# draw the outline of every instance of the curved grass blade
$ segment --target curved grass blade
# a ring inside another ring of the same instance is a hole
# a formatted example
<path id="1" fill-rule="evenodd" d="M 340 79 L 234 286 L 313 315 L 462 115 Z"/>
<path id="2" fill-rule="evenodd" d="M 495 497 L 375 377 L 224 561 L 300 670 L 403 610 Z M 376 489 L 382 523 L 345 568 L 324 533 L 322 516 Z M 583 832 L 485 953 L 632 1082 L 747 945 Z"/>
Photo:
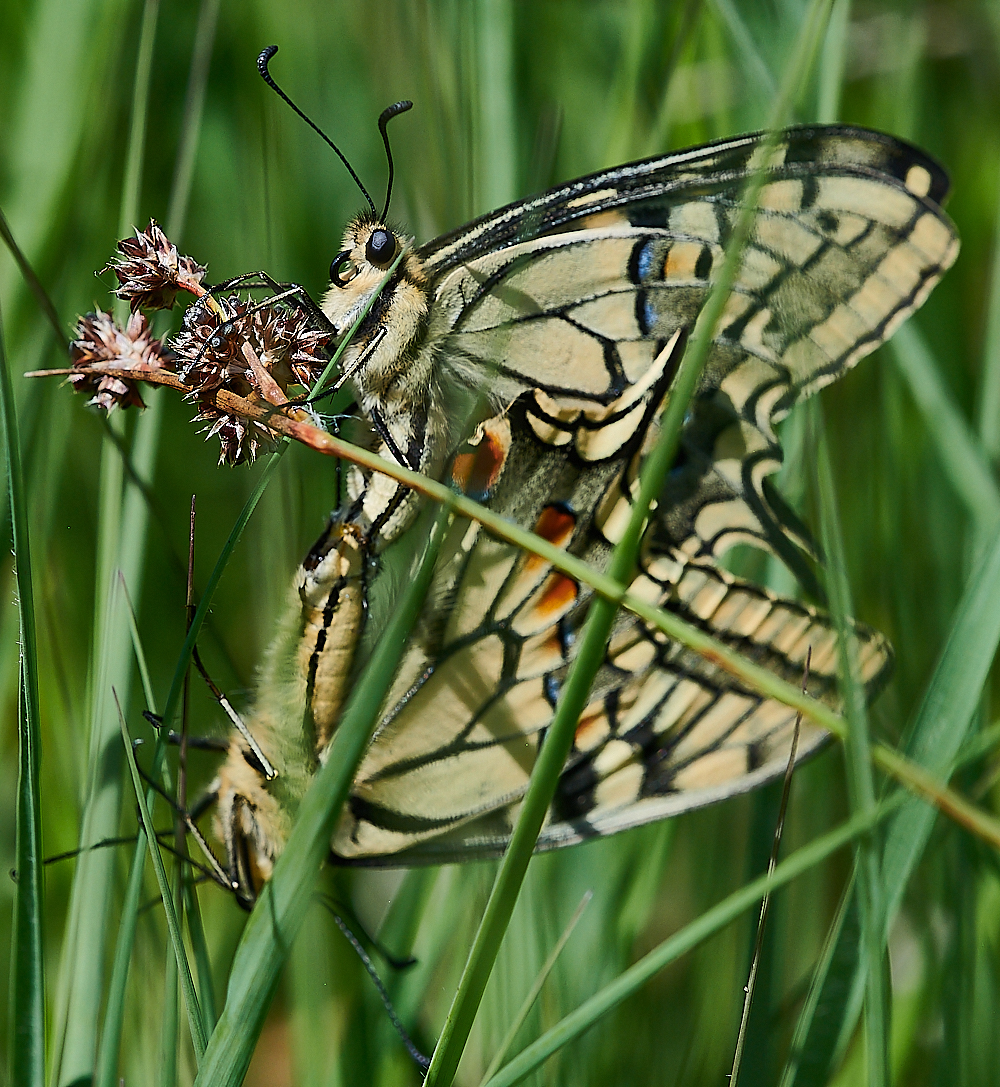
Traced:
<path id="1" fill-rule="evenodd" d="M 520 1029 L 541 992 L 548 977 L 593 895 L 593 890 L 587 890 L 538 973 L 531 987 L 498 1047 L 494 1056 L 483 1075 L 481 1085 L 483 1087 L 501 1067 Z"/>
<path id="2" fill-rule="evenodd" d="M 99 550 L 89 760 L 89 786 L 80 839 L 82 847 L 112 835 L 117 831 L 122 799 L 121 757 L 117 739 L 118 728 L 108 695 L 113 686 L 128 703 L 132 668 L 126 622 L 115 584 L 117 570 L 122 568 L 135 599 L 140 599 L 148 518 L 134 488 L 125 493 L 122 461 L 112 441 L 103 439 L 98 536 Z M 116 876 L 114 857 L 97 851 L 83 854 L 76 870 L 67 925 L 67 977 L 65 1025 L 56 1061 L 58 1083 L 69 1083 L 93 1076 L 103 984 L 108 909 Z M 139 36 L 118 233 L 122 237 L 136 218 L 141 186 L 150 85 L 159 1 L 146 0 Z M 147 422 L 138 424 L 137 436 L 151 461 L 155 453 L 158 419 L 155 412 Z M 116 418 L 110 425 L 121 428 L 124 420 Z"/>
<path id="3" fill-rule="evenodd" d="M 926 421 L 928 431 L 935 443 L 938 459 L 956 494 L 972 517 L 985 530 L 992 528 L 1000 519 L 1000 493 L 987 457 L 975 433 L 966 421 L 941 377 L 939 369 L 924 338 L 914 322 L 910 320 L 898 330 L 889 344 L 896 364 Z"/>
<path id="4" fill-rule="evenodd" d="M 848 739 L 845 747 L 848 775 L 848 795 L 854 815 L 870 813 L 876 809 L 876 793 L 865 694 L 857 669 L 857 643 L 848 617 L 852 610 L 840 524 L 825 432 L 820 428 L 817 456 L 817 477 L 820 502 L 822 543 L 829 570 L 828 583 L 831 614 L 838 636 L 840 685 L 848 727 Z M 886 943 L 883 933 L 884 908 L 879 845 L 870 835 L 858 843 L 856 882 L 861 932 L 861 962 L 865 963 L 866 986 L 865 992 L 867 1075 L 868 1087 L 883 1087 L 890 1082 L 888 1022 L 888 991 L 886 983 Z M 815 406 L 813 415 L 821 421 L 821 411 Z"/>
<path id="5" fill-rule="evenodd" d="M 9 1056 L 10 1082 L 29 1087 L 43 1087 L 45 1070 L 45 995 L 44 990 L 42 853 L 39 787 L 39 704 L 34 603 L 29 533 L 16 408 L 0 322 L 0 405 L 2 409 L 11 522 L 13 536 L 19 621 L 20 653 L 20 686 L 18 704 L 18 769 L 15 842 L 17 881 L 15 896 L 13 943 L 10 960 L 10 974 L 12 1002 L 9 1013 L 11 1046 Z"/>
<path id="6" fill-rule="evenodd" d="M 425 1080 L 428 1087 L 453 1081 L 539 833 L 570 749 L 577 721 L 585 707 L 593 678 L 602 662 L 618 604 L 599 597 L 591 604 L 577 654 L 572 664 L 532 772 L 513 834 L 501 865 Z M 699 316 L 678 368 L 658 440 L 643 466 L 639 490 L 625 531 L 612 555 L 607 578 L 622 587 L 631 580 L 648 509 L 662 488 L 677 451 L 685 413 L 707 359 L 713 335 L 732 287 L 777 135 L 809 67 L 830 0 L 812 0 L 774 109 L 769 132 L 761 144 L 761 168 L 749 181 L 719 275 Z"/>
<path id="7" fill-rule="evenodd" d="M 231 969 L 227 999 L 195 1081 L 195 1087 L 236 1087 L 243 1082 L 281 969 L 311 901 L 312 893 L 321 866 L 329 850 L 329 840 L 377 721 L 380 708 L 394 676 L 395 669 L 427 591 L 448 518 L 447 510 L 439 510 L 423 555 L 365 669 L 354 686 L 331 745 L 325 764 L 320 768 L 301 803 L 291 835 L 248 920 Z"/>
<path id="8" fill-rule="evenodd" d="M 116 1079 L 125 1008 L 125 994 L 143 883 L 146 850 L 144 829 L 140 827 L 128 874 L 94 1075 L 95 1087 L 113 1087 Z M 180 237 L 193 178 L 193 167 L 200 134 L 208 72 L 214 39 L 219 0 L 203 0 L 195 39 L 177 159 L 167 219 L 168 236 Z M 132 453 L 136 461 L 126 490 L 124 521 L 128 532 L 145 535 L 150 495 L 148 484 L 155 463 L 163 405 L 161 394 L 153 399 L 138 424 Z M 185 910 L 197 965 L 206 1035 L 214 1024 L 214 1000 L 211 973 L 195 892 L 191 888 L 186 896 L 192 908 Z M 125 576 L 118 574 L 126 603 L 132 643 L 148 709 L 156 711 L 155 700 Z M 146 805 L 152 805 L 154 797 L 150 789 Z M 160 763 L 159 752 L 153 762 Z"/>
<path id="9" fill-rule="evenodd" d="M 197 1061 L 200 1063 L 205 1051 L 206 1039 L 202 1014 L 186 954 L 169 883 L 133 752 L 132 745 L 125 719 L 118 704 L 120 728 L 147 844 L 157 881 L 186 1005 L 188 1022 Z"/>

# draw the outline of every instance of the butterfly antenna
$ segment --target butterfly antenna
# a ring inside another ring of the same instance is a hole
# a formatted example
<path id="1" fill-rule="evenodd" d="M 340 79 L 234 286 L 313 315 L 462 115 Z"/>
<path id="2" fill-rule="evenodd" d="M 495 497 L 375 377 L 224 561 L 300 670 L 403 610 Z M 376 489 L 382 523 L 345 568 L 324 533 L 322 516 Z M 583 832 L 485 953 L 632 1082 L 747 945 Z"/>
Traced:
<path id="1" fill-rule="evenodd" d="M 278 50 L 278 46 L 272 45 L 265 48 L 260 54 L 257 60 L 258 69 L 261 76 L 271 89 L 275 91 L 333 150 L 341 160 L 364 196 L 370 207 L 373 215 L 377 215 L 377 210 L 371 197 L 355 171 L 345 156 L 332 140 L 305 114 L 275 82 L 268 69 L 269 62 Z M 390 180 L 391 178 L 391 157 L 390 159 Z"/>
<path id="2" fill-rule="evenodd" d="M 387 132 L 387 124 L 393 118 L 411 109 L 413 105 L 412 101 L 404 100 L 395 103 L 385 108 L 380 115 L 378 125 L 384 144 L 388 166 L 388 176 L 385 203 L 380 221 L 384 222 L 389 209 L 394 175 L 393 161 L 390 144 Z"/>

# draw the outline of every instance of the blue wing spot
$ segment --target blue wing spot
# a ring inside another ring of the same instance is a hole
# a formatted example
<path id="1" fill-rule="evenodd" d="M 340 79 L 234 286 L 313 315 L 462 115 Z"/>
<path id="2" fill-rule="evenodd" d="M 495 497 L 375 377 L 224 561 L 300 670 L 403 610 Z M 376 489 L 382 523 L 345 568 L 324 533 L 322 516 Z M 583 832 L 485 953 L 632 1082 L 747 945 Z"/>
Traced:
<path id="1" fill-rule="evenodd" d="M 629 263 L 629 272 L 630 278 L 633 283 L 639 284 L 653 277 L 656 259 L 655 246 L 655 239 L 648 238 L 637 243 L 632 251 Z"/>

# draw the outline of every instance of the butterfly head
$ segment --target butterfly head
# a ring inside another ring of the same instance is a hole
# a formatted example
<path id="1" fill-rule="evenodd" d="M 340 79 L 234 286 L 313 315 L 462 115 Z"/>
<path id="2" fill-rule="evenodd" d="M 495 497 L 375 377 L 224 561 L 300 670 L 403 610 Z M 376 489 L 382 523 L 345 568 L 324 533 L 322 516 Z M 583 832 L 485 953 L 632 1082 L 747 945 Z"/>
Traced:
<path id="1" fill-rule="evenodd" d="M 324 302 L 324 310 L 340 331 L 350 324 L 378 286 L 405 243 L 403 238 L 376 217 L 363 214 L 354 219 L 345 231 L 342 250 L 333 258 L 330 267 L 331 290 Z"/>

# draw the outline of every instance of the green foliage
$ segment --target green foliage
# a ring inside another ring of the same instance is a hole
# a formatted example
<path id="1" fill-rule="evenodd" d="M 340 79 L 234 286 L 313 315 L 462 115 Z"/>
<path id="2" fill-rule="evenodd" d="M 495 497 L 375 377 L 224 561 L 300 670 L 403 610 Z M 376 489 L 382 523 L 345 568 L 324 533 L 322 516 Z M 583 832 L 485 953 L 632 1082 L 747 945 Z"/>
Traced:
<path id="1" fill-rule="evenodd" d="M 0 6 L 0 209 L 68 331 L 76 314 L 109 304 L 109 274 L 95 282 L 126 222 L 155 219 L 218 280 L 259 267 L 320 295 L 345 222 L 361 197 L 330 151 L 264 87 L 253 63 L 262 46 L 276 42 L 275 78 L 341 146 L 379 203 L 385 167 L 375 120 L 384 104 L 410 97 L 416 108 L 394 124 L 395 218 L 423 241 L 507 200 L 616 162 L 766 125 L 789 74 L 807 3 L 479 0 L 179 4 L 178 0 L 28 0 Z M 930 149 L 950 170 L 963 255 L 898 340 L 821 395 L 852 613 L 889 635 L 898 657 L 892 684 L 868 712 L 869 733 L 941 772 L 959 762 L 953 785 L 989 809 L 998 803 L 991 686 L 1000 386 L 1000 274 L 994 269 L 1000 163 L 1000 20 L 986 0 L 915 7 L 879 0 L 854 8 L 839 0 L 795 116 L 882 127 Z M 221 470 L 176 396 L 151 396 L 146 415 L 124 414 L 110 427 L 58 382 L 21 381 L 20 372 L 65 363 L 61 343 L 9 252 L 0 248 L 0 301 L 17 413 L 35 586 L 27 628 L 36 630 L 43 853 L 53 855 L 90 838 L 136 833 L 110 674 L 147 770 L 152 738 L 135 669 L 127 605 L 111 591 L 124 569 L 156 699 L 180 703 L 189 499 L 198 494 L 195 594 L 215 590 L 198 642 L 209 670 L 237 704 L 245 700 L 293 571 L 335 503 L 335 464 L 294 445 L 274 464 Z M 860 958 L 891 967 L 882 1022 L 895 1085 L 1000 1083 L 1000 870 L 990 849 L 875 776 L 876 808 L 852 795 L 862 769 L 834 745 L 796 773 L 783 853 L 796 856 L 775 896 L 741 1086 L 778 1083 L 794 1036 L 802 1049 L 786 1083 L 868 1083 Z M 775 816 L 767 792 L 531 861 L 459 1069 L 458 1083 L 478 1084 L 585 891 L 594 894 L 515 1037 L 507 1059 L 535 1045 L 496 1081 L 692 1085 L 722 1082 L 733 1057 L 757 898 Z M 179 1084 L 196 1075 L 189 1031 L 163 969 L 172 951 L 152 869 L 129 869 L 132 844 L 47 867 L 37 932 L 44 933 L 50 1083 L 86 1083 L 102 1041 L 121 1033 L 118 1059 L 102 1050 L 102 1083 L 163 1084 L 176 1052 Z M 414 1084 L 420 1081 L 354 954 L 317 900 L 310 903 L 258 1043 L 247 1084 Z M 376 960 L 401 1018 L 427 1053 L 443 1026 L 496 871 L 484 862 L 410 873 L 324 872 L 321 880 L 396 954 L 418 959 L 402 972 Z M 17 866 L 13 828 L 18 803 L 19 619 L 12 562 L 6 562 L 0 596 L 0 872 Z M 180 911 L 207 1034 L 214 1020 L 205 969 L 222 995 L 246 917 L 223 891 L 204 884 Z M 779 486 L 817 534 L 822 520 L 812 432 L 796 412 L 785 425 L 790 456 Z M 847 844 L 888 813 L 880 889 L 878 833 L 866 839 L 864 878 L 889 915 L 880 920 L 840 900 L 854 868 Z M 191 683 L 188 716 L 193 734 L 224 734 L 224 718 L 199 683 Z M 214 776 L 214 755 L 191 753 L 187 794 L 195 798 Z M 13 945 L 15 886 L 0 881 L 0 941 Z M 21 993 L 0 990 L 6 1019 L 40 1026 Z M 252 1023 L 235 1021 L 222 1015 L 232 1045 L 252 1042 Z M 156 830 L 171 829 L 174 814 L 158 799 L 151 813 Z M 121 439 L 151 501 L 122 466 Z M 145 108 L 141 55 L 152 57 Z M 127 981 L 114 959 L 132 946 Z M 784 592 L 787 574 L 759 565 Z M 13 542 L 6 504 L 0 529 Z"/>

